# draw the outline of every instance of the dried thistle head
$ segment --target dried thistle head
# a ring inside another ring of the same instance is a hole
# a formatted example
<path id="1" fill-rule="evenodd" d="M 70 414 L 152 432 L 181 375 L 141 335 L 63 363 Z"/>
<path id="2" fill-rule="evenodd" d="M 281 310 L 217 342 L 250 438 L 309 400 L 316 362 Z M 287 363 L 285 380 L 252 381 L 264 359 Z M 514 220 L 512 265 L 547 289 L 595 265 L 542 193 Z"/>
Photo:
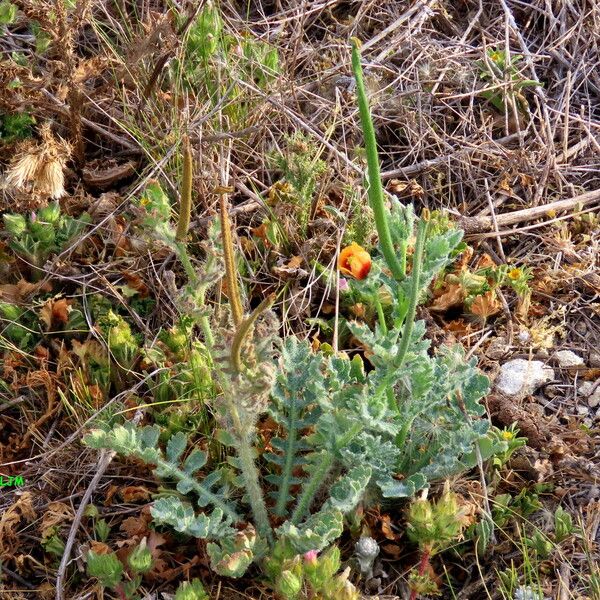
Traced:
<path id="1" fill-rule="evenodd" d="M 42 199 L 58 199 L 65 194 L 64 185 L 64 169 L 71 152 L 71 147 L 66 141 L 59 137 L 54 137 L 49 124 L 45 124 L 40 128 L 41 142 L 34 146 L 30 146 L 16 157 L 9 169 L 6 178 L 6 182 L 20 191 L 32 193 Z"/>

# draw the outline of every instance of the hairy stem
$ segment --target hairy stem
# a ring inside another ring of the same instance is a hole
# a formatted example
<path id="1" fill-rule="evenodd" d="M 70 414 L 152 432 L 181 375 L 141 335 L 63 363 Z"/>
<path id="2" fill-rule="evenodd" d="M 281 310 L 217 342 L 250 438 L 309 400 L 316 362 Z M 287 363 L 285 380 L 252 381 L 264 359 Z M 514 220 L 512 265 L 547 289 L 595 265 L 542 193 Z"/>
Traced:
<path id="1" fill-rule="evenodd" d="M 249 434 L 246 427 L 242 424 L 238 409 L 233 400 L 230 398 L 227 402 L 234 428 L 237 434 L 238 439 L 238 443 L 236 447 L 241 469 L 241 475 L 244 481 L 245 486 L 255 522 L 258 534 L 266 539 L 269 543 L 273 543 L 273 535 L 269 520 L 263 493 L 259 481 L 259 472 L 256 466 L 252 444 L 250 443 Z"/>
<path id="2" fill-rule="evenodd" d="M 176 241 L 174 244 L 176 252 L 182 264 L 190 285 L 195 286 L 198 284 L 198 276 L 193 266 L 189 257 L 185 243 Z"/>
<path id="3" fill-rule="evenodd" d="M 425 218 L 421 218 L 418 225 L 416 241 L 412 264 L 410 296 L 409 299 L 409 305 L 405 319 L 403 332 L 396 362 L 396 368 L 400 368 L 405 360 L 411 337 L 418 303 L 420 288 L 420 279 L 424 250 L 425 240 L 427 233 L 428 222 Z"/>
<path id="4" fill-rule="evenodd" d="M 226 192 L 222 189 L 219 190 L 220 196 L 221 230 L 225 262 L 227 291 L 231 308 L 232 315 L 234 323 L 237 328 L 241 325 L 243 317 L 243 311 L 238 282 L 232 238 L 231 224 L 227 209 Z"/>
<path id="5" fill-rule="evenodd" d="M 183 266 L 190 285 L 197 290 L 197 300 L 199 305 L 203 307 L 205 300 L 206 290 L 205 286 L 200 288 L 199 278 L 192 264 L 188 254 L 186 244 L 183 242 L 174 241 L 174 248 Z M 214 338 L 210 324 L 209 316 L 204 315 L 199 318 L 199 323 L 204 336 L 205 343 L 209 350 L 208 357 L 212 365 L 212 356 L 210 352 L 214 345 Z"/>
<path id="6" fill-rule="evenodd" d="M 291 483 L 293 473 L 294 461 L 298 436 L 298 429 L 297 425 L 298 413 L 297 405 L 295 396 L 292 394 L 290 400 L 291 404 L 290 409 L 289 426 L 285 444 L 285 462 L 281 470 L 281 483 L 279 487 L 277 500 L 274 512 L 276 516 L 283 517 L 286 513 L 286 507 L 289 496 L 289 490 Z"/>
<path id="7" fill-rule="evenodd" d="M 384 313 L 380 299 L 377 295 L 375 299 L 375 304 L 378 317 L 378 321 L 383 334 L 387 334 L 388 331 Z"/>
<path id="8" fill-rule="evenodd" d="M 428 567 L 431 554 L 429 549 L 425 548 L 421 554 L 418 571 L 418 575 L 421 577 L 424 575 L 427 568 Z M 417 596 L 417 589 L 412 589 L 411 593 L 410 600 L 416 600 Z"/>
<path id="9" fill-rule="evenodd" d="M 396 280 L 401 281 L 405 278 L 405 272 L 402 268 L 402 264 L 397 258 L 390 231 L 384 200 L 384 196 L 374 128 L 370 112 L 369 104 L 363 77 L 359 47 L 360 42 L 354 37 L 352 43 L 352 64 L 356 85 L 360 118 L 365 142 L 368 170 L 368 195 L 370 205 L 373 211 L 381 249 L 387 264 Z"/>
<path id="10" fill-rule="evenodd" d="M 400 432 L 396 438 L 396 446 L 404 449 L 404 445 L 409 432 L 412 427 L 413 423 L 418 415 L 415 415 L 411 418 L 407 418 Z"/>
<path id="11" fill-rule="evenodd" d="M 269 520 L 263 493 L 259 483 L 259 473 L 255 463 L 251 444 L 246 441 L 240 443 L 238 454 L 240 460 L 242 473 L 246 485 L 246 489 L 256 524 L 258 534 L 266 538 L 269 543 L 273 543 L 273 536 Z"/>
<path id="12" fill-rule="evenodd" d="M 180 208 L 176 232 L 176 240 L 179 242 L 184 242 L 187 236 L 190 224 L 192 201 L 193 160 L 192 156 L 191 147 L 187 134 L 183 139 L 183 177 L 180 202 Z"/>
<path id="13" fill-rule="evenodd" d="M 175 250 L 183 266 L 190 285 L 197 290 L 197 295 L 199 306 L 204 304 L 206 291 L 205 286 L 200 288 L 199 279 L 190 259 L 187 249 L 186 240 L 189 229 L 191 214 L 192 196 L 193 162 L 191 147 L 187 134 L 183 140 L 183 151 L 184 155 L 183 168 L 183 179 L 180 203 L 180 207 L 174 245 Z M 205 342 L 209 350 L 208 356 L 212 364 L 212 356 L 210 351 L 214 345 L 214 338 L 208 316 L 203 316 L 198 320 L 204 336 Z"/>
<path id="14" fill-rule="evenodd" d="M 303 487 L 303 491 L 290 520 L 294 524 L 298 524 L 309 509 L 315 495 L 329 473 L 334 463 L 334 455 L 328 451 L 324 450 L 321 459 L 316 468 L 311 475 L 308 482 Z"/>

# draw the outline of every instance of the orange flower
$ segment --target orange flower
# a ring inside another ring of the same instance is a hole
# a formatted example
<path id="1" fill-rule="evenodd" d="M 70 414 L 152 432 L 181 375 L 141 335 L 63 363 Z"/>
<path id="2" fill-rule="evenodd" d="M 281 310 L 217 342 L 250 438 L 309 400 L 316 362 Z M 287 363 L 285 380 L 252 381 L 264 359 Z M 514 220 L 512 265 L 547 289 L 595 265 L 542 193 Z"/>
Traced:
<path id="1" fill-rule="evenodd" d="M 354 242 L 341 251 L 338 260 L 338 268 L 343 274 L 352 276 L 358 279 L 365 279 L 371 268 L 371 258 L 369 253 L 363 248 Z"/>

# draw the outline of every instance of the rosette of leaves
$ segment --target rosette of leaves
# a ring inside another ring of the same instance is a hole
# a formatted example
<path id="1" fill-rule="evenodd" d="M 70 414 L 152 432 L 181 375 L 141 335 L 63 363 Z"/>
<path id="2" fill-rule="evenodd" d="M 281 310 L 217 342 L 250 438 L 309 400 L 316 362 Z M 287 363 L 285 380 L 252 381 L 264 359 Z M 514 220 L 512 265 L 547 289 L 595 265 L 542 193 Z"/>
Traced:
<path id="1" fill-rule="evenodd" d="M 151 387 L 154 401 L 163 406 L 177 400 L 189 400 L 197 402 L 202 402 L 214 396 L 215 388 L 209 367 L 211 360 L 207 347 L 194 337 L 194 319 L 185 317 L 173 328 L 162 330 L 152 344 L 143 348 L 142 352 L 144 370 L 152 372 L 153 382 Z M 164 425 L 171 425 L 165 421 Z"/>
<path id="2" fill-rule="evenodd" d="M 194 496 L 196 507 L 179 496 L 161 497 L 155 503 L 151 511 L 155 522 L 172 527 L 178 532 L 209 540 L 208 550 L 215 571 L 230 576 L 240 576 L 252 562 L 265 556 L 269 548 L 283 540 L 298 554 L 325 548 L 342 534 L 343 516 L 359 503 L 371 480 L 373 469 L 360 455 L 354 454 L 350 443 L 365 431 L 393 436 L 399 431 L 384 395 L 373 396 L 360 362 L 314 354 L 309 344 L 289 337 L 283 347 L 269 411 L 281 425 L 282 437 L 273 442 L 274 451 L 265 457 L 272 471 L 265 479 L 276 500 L 272 508 L 260 503 L 264 488 L 256 491 L 248 481 L 248 462 L 256 453 L 256 419 L 266 408 L 260 397 L 264 392 L 265 374 L 259 391 L 250 386 L 224 387 L 224 391 L 237 390 L 235 414 L 231 413 L 219 438 L 236 452 L 228 463 L 240 474 L 231 486 L 231 478 L 224 469 L 210 470 L 206 453 L 195 448 L 185 457 L 188 440 L 184 433 L 178 433 L 169 440 L 164 451 L 159 447 L 160 427 L 154 426 L 140 429 L 131 424 L 117 425 L 110 431 L 96 430 L 86 437 L 86 444 L 96 448 L 107 448 L 157 466 L 154 474 L 163 479 L 172 480 L 179 494 Z M 242 535 L 233 525 L 248 521 L 247 508 L 248 504 L 255 520 L 258 535 L 248 528 Z M 288 519 L 273 532 L 269 523 L 268 512 Z M 256 382 L 258 374 L 252 370 L 252 363 L 246 362 L 246 376 Z M 293 485 L 300 485 L 301 492 L 295 504 L 289 489 Z M 216 365 L 224 369 L 225 359 L 216 352 Z M 254 356 L 265 356 L 274 350 L 266 346 Z M 298 477 L 293 473 L 303 464 L 303 475 Z M 245 423 L 245 429 L 235 424 L 235 418 Z M 268 517 L 261 520 L 260 505 Z M 383 472 L 389 462 L 377 467 Z M 241 488 L 241 500 L 235 486 Z M 329 492 L 323 497 L 322 492 L 327 487 Z M 233 371 L 229 376 L 235 382 Z M 316 507 L 317 498 L 323 498 Z"/>
<path id="3" fill-rule="evenodd" d="M 384 289 L 392 302 L 389 316 L 378 309 L 379 323 L 373 330 L 357 323 L 350 328 L 367 349 L 373 368 L 366 374 L 361 358 L 313 353 L 310 344 L 291 336 L 281 342 L 276 318 L 269 310 L 271 299 L 266 299 L 249 315 L 244 315 L 224 197 L 221 206 L 223 252 L 233 327 L 227 321 L 215 337 L 203 327 L 212 360 L 210 368 L 220 393 L 212 404 L 222 425 L 219 440 L 232 449 L 228 470 L 212 467 L 205 452 L 195 447 L 187 454 L 188 439 L 181 432 L 173 435 L 162 450 L 159 428 L 118 425 L 111 431 L 95 430 L 85 439 L 90 446 L 109 449 L 156 466 L 155 475 L 174 482 L 178 494 L 159 498 L 151 509 L 155 522 L 191 536 L 207 539 L 212 568 L 227 576 L 239 576 L 255 561 L 268 571 L 274 554 L 286 561 L 296 555 L 325 549 L 342 534 L 344 518 L 370 492 L 393 498 L 411 495 L 434 479 L 473 465 L 475 444 L 482 448 L 488 424 L 479 418 L 483 411 L 479 402 L 489 385 L 460 348 L 442 350 L 431 357 L 423 323 L 415 321 L 416 307 L 427 295 L 430 282 L 456 255 L 462 233 L 425 215 L 418 220 L 411 209 L 393 201 L 391 209 L 375 198 L 372 205 L 383 257 L 369 291 Z M 261 460 L 256 425 L 267 413 L 277 422 L 279 431 Z M 199 281 L 181 245 L 177 246 L 192 286 Z M 296 592 L 298 573 L 291 569 L 286 577 L 289 596 Z M 371 185 L 378 171 L 372 152 L 368 153 Z M 272 506 L 265 500 L 268 494 L 275 500 Z M 369 195 L 378 196 L 372 185 Z M 272 522 L 283 523 L 274 530 Z"/>

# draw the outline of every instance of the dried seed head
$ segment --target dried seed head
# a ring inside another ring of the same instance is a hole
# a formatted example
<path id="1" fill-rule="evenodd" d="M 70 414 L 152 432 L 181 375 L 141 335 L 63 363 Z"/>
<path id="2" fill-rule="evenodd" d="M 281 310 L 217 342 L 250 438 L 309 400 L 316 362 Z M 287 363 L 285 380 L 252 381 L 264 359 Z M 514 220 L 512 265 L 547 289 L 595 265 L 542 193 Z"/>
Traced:
<path id="1" fill-rule="evenodd" d="M 56 138 L 52 133 L 48 123 L 41 127 L 40 133 L 43 140 L 36 146 L 30 147 L 15 158 L 15 160 L 9 169 L 6 179 L 7 183 L 21 191 L 29 191 L 35 194 L 57 200 L 65 194 L 64 185 L 64 169 L 71 152 L 70 144 L 60 138 Z"/>

